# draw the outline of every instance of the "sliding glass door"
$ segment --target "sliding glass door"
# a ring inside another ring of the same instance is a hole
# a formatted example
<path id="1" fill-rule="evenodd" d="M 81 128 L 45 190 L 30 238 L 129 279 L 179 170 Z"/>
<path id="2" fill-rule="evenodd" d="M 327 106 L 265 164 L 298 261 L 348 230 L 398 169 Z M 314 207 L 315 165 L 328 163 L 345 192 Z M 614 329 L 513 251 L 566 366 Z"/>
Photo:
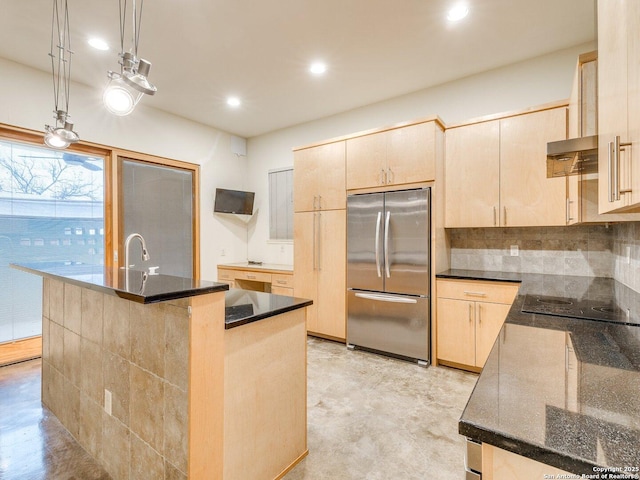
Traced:
<path id="1" fill-rule="evenodd" d="M 0 344 L 41 335 L 41 278 L 9 268 L 9 263 L 49 264 L 53 263 L 80 266 L 84 264 L 104 264 L 104 158 L 67 151 L 62 152 L 18 142 L 0 140 Z"/>
<path id="2" fill-rule="evenodd" d="M 121 243 L 119 265 L 125 266 L 125 254 L 124 243 L 129 234 L 138 233 L 144 238 L 150 258 L 146 261 L 142 260 L 140 240 L 131 241 L 129 263 L 131 268 L 145 270 L 158 266 L 157 273 L 186 277 L 194 277 L 195 262 L 194 249 L 195 226 L 194 217 L 196 179 L 194 170 L 154 164 L 126 158 L 120 158 L 122 200 L 120 204 Z"/>

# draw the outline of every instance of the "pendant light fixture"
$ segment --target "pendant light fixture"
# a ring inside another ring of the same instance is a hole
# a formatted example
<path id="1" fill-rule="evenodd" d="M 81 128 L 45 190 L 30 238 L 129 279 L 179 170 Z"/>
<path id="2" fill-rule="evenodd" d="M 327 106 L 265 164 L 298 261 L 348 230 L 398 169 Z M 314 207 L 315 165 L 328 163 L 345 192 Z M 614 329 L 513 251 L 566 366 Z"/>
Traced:
<path id="1" fill-rule="evenodd" d="M 110 80 L 103 96 L 105 107 L 112 113 L 120 116 L 129 115 L 144 95 L 154 95 L 158 89 L 147 80 L 151 63 L 138 57 L 138 48 L 143 4 L 144 0 L 140 0 L 140 10 L 137 9 L 136 0 L 132 0 L 132 16 L 133 20 L 132 45 L 130 51 L 126 52 L 124 48 L 127 11 L 127 0 L 119 0 L 120 27 L 121 50 L 119 55 L 120 73 L 109 71 L 108 76 Z"/>
<path id="2" fill-rule="evenodd" d="M 67 0 L 53 0 L 52 27 L 51 43 L 49 56 L 51 60 L 54 96 L 54 110 L 55 126 L 45 125 L 45 134 L 44 141 L 47 146 L 57 149 L 65 149 L 71 144 L 80 141 L 77 133 L 73 131 L 73 124 L 68 113 L 71 65 L 71 52 L 70 47 L 69 20 Z"/>

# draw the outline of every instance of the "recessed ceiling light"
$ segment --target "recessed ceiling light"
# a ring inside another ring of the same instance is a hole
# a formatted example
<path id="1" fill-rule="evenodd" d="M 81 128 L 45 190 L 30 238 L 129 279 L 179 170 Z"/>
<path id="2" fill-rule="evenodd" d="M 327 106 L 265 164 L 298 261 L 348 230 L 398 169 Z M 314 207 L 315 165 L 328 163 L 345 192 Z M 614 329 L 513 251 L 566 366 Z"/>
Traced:
<path id="1" fill-rule="evenodd" d="M 321 75 L 325 73 L 327 68 L 326 64 L 322 62 L 316 62 L 312 63 L 309 69 L 310 72 L 315 75 Z"/>
<path id="2" fill-rule="evenodd" d="M 447 20 L 452 21 L 458 21 L 466 17 L 469 12 L 469 10 L 467 6 L 463 4 L 459 4 L 454 7 L 450 9 L 447 15 Z"/>
<path id="3" fill-rule="evenodd" d="M 239 107 L 241 104 L 240 98 L 232 96 L 227 98 L 227 104 L 232 107 Z"/>
<path id="4" fill-rule="evenodd" d="M 104 40 L 97 38 L 90 38 L 88 41 L 89 45 L 98 50 L 100 50 L 104 51 L 109 50 L 109 46 L 108 45 Z"/>

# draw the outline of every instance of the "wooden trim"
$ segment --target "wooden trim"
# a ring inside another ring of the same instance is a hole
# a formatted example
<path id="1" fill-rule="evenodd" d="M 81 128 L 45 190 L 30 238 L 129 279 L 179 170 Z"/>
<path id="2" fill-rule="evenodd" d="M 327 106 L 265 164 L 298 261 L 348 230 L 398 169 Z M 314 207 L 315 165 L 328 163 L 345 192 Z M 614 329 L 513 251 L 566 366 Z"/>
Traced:
<path id="1" fill-rule="evenodd" d="M 370 193 L 377 193 L 391 191 L 414 189 L 430 187 L 433 188 L 435 184 L 434 180 L 427 182 L 423 182 L 403 184 L 398 184 L 383 186 L 379 186 L 347 190 L 347 195 L 353 194 Z"/>
<path id="2" fill-rule="evenodd" d="M 37 358 L 42 356 L 42 336 L 38 336 L 6 343 L 0 344 L 0 366 L 2 366 L 27 360 Z"/>
<path id="3" fill-rule="evenodd" d="M 307 331 L 307 335 L 310 336 L 332 341 L 344 344 L 346 344 L 346 340 L 343 338 L 336 337 L 310 331 Z"/>
<path id="4" fill-rule="evenodd" d="M 295 467 L 301 461 L 309 454 L 308 448 L 304 453 L 299 456 L 295 461 L 285 469 L 276 477 L 275 476 L 275 480 L 280 480 Z"/>
<path id="5" fill-rule="evenodd" d="M 589 52 L 583 54 L 579 54 L 578 61 L 580 64 L 589 62 L 597 60 L 598 56 L 598 51 L 597 50 Z"/>
<path id="6" fill-rule="evenodd" d="M 458 363 L 445 360 L 437 359 L 437 364 L 440 366 L 444 366 L 454 368 L 471 372 L 476 373 L 481 373 L 482 369 L 481 367 L 477 367 Z"/>
<path id="7" fill-rule="evenodd" d="M 199 479 L 222 480 L 223 476 L 224 414 L 224 292 L 191 297 L 192 310 L 189 330 L 188 445 L 188 478 Z"/>
<path id="8" fill-rule="evenodd" d="M 447 130 L 470 125 L 480 123 L 528 114 L 540 111 L 549 110 L 561 107 L 568 107 L 569 103 L 569 99 L 561 100 L 523 109 L 499 113 L 487 115 L 470 119 L 468 120 L 447 126 Z"/>
<path id="9" fill-rule="evenodd" d="M 327 144 L 334 143 L 368 135 L 379 133 L 390 130 L 402 128 L 422 123 L 434 122 L 443 130 L 448 128 L 442 120 L 436 115 L 431 116 L 418 119 L 399 123 L 358 132 L 306 145 L 292 148 L 294 152 L 300 150 L 321 146 Z"/>

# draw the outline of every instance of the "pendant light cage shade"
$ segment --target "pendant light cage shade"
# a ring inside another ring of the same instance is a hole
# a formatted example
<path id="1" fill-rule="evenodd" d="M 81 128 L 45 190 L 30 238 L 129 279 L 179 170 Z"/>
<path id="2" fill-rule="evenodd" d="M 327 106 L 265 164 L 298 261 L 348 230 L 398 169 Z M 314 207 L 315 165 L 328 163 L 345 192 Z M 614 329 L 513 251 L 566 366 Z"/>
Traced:
<path id="1" fill-rule="evenodd" d="M 138 47 L 142 14 L 143 0 L 140 0 L 140 10 L 137 9 L 136 0 L 132 1 L 133 21 L 132 46 L 130 51 L 125 52 L 124 46 L 127 11 L 127 1 L 119 0 L 120 18 L 121 51 L 119 55 L 120 72 L 108 71 L 109 82 L 103 94 L 103 102 L 110 113 L 121 116 L 130 115 L 144 95 L 154 95 L 158 89 L 148 80 L 151 63 L 138 57 Z"/>
<path id="2" fill-rule="evenodd" d="M 70 37 L 68 5 L 67 0 L 53 0 L 52 25 L 50 52 L 54 97 L 54 110 L 55 126 L 45 125 L 44 143 L 51 148 L 62 149 L 66 148 L 71 144 L 79 141 L 79 136 L 73 129 L 73 124 L 68 113 L 69 107 L 69 101 L 71 66 L 71 57 L 73 53 L 70 47 Z"/>

